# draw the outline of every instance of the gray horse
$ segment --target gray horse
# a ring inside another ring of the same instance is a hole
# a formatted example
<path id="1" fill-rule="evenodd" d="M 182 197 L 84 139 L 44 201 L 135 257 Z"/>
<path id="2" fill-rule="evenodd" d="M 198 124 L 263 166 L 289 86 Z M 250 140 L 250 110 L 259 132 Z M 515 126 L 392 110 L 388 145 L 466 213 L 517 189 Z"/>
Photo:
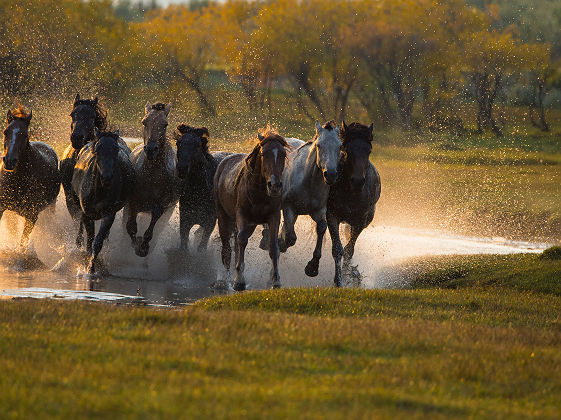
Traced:
<path id="1" fill-rule="evenodd" d="M 145 107 L 146 114 L 142 121 L 144 128 L 143 136 L 145 144 L 137 146 L 131 154 L 131 158 L 136 174 L 136 187 L 130 199 L 125 208 L 126 229 L 131 239 L 136 254 L 141 257 L 147 257 L 150 248 L 149 243 L 153 239 L 155 223 L 164 215 L 164 220 L 168 220 L 178 200 L 178 181 L 176 167 L 176 152 L 166 138 L 167 118 L 171 108 L 171 104 L 158 103 L 153 104 L 147 103 Z M 149 226 L 142 237 L 137 237 L 137 215 L 140 211 L 151 213 L 151 220 Z"/>
<path id="2" fill-rule="evenodd" d="M 301 142 L 299 147 L 290 154 L 290 162 L 283 174 L 283 187 L 282 207 L 284 220 L 279 241 L 280 252 L 284 252 L 296 243 L 295 223 L 299 215 L 310 215 L 316 224 L 317 239 L 312 259 L 306 264 L 305 272 L 309 277 L 317 276 L 319 267 L 323 238 L 327 229 L 326 214 L 326 207 L 330 186 L 337 180 L 337 167 L 340 159 L 341 141 L 339 137 L 339 129 L 333 121 L 329 121 L 322 126 L 316 120 L 316 133 L 314 139 L 306 143 Z M 291 146 L 297 145 L 295 139 L 291 139 Z"/>

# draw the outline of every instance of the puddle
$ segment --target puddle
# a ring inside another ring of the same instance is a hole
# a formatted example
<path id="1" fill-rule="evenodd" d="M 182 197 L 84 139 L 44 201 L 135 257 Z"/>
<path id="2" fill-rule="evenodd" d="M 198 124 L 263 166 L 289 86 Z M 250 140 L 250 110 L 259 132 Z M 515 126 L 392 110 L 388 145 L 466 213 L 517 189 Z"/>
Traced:
<path id="1" fill-rule="evenodd" d="M 0 224 L 0 296 L 66 299 L 169 305 L 185 304 L 219 293 L 232 293 L 232 291 L 214 291 L 210 286 L 217 280 L 226 276 L 220 261 L 220 248 L 216 230 L 211 238 L 208 251 L 200 254 L 193 251 L 186 255 L 177 250 L 179 243 L 177 209 L 172 215 L 168 224 L 157 228 L 159 238 L 151 255 L 146 260 L 135 256 L 125 232 L 120 214 L 116 219 L 109 238 L 101 254 L 110 274 L 94 281 L 80 274 L 83 270 L 83 260 L 74 249 L 74 238 L 77 228 L 68 215 L 61 195 L 54 209 L 41 215 L 32 237 L 32 247 L 38 259 L 19 254 L 15 250 L 23 224 L 21 219 L 6 212 Z M 525 252 L 542 252 L 548 245 L 504 240 L 500 238 L 480 238 L 460 236 L 444 232 L 406 229 L 394 226 L 375 226 L 365 230 L 359 238 L 352 266 L 358 266 L 364 288 L 397 287 L 404 281 L 391 268 L 409 258 L 436 255 L 469 254 L 505 254 Z M 333 264 L 329 234 L 325 239 L 319 275 L 313 279 L 304 275 L 304 268 L 312 253 L 315 240 L 315 230 L 308 218 L 300 218 L 297 224 L 298 243 L 280 258 L 281 281 L 284 287 L 327 287 L 333 284 Z M 269 288 L 270 261 L 267 253 L 258 248 L 261 231 L 257 228 L 246 251 L 246 280 L 249 289 Z M 139 232 L 143 232 L 148 223 L 148 217 L 139 217 Z M 191 232 L 191 241 L 197 236 Z"/>

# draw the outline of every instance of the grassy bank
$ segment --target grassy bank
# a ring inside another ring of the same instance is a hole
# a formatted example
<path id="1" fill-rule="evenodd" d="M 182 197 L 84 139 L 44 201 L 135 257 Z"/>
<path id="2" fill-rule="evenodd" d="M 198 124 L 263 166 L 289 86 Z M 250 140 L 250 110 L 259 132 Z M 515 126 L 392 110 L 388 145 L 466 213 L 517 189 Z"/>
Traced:
<path id="1" fill-rule="evenodd" d="M 200 301 L 195 307 L 175 311 L 47 301 L 0 301 L 0 359 L 3 363 L 0 378 L 0 418 L 74 417 L 129 418 L 369 418 L 376 417 L 441 418 L 474 416 L 492 418 L 518 417 L 555 418 L 561 411 L 561 352 L 560 260 L 540 260 L 536 255 L 506 257 L 472 257 L 446 261 L 434 260 L 412 275 L 415 287 L 411 290 L 295 289 L 246 293 Z"/>

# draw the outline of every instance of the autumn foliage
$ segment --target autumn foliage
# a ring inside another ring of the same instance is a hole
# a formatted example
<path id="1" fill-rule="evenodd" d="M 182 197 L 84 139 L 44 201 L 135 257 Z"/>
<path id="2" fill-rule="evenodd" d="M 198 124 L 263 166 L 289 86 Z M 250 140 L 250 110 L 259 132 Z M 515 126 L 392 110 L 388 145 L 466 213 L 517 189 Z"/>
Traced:
<path id="1" fill-rule="evenodd" d="M 457 104 L 471 101 L 477 111 L 471 116 L 480 131 L 490 129 L 500 136 L 503 124 L 496 111 L 497 101 L 506 88 L 515 84 L 525 86 L 533 95 L 528 102 L 535 124 L 546 130 L 543 99 L 553 72 L 551 46 L 545 42 L 526 42 L 512 26 L 500 27 L 496 23 L 499 6 L 490 3 L 484 8 L 473 7 L 462 0 L 317 0 L 229 1 L 197 7 L 175 6 L 149 11 L 140 21 L 128 22 L 118 17 L 111 1 L 45 0 L 0 0 L 0 89 L 8 95 L 73 91 L 79 85 L 109 96 L 140 86 L 153 86 L 163 90 L 172 86 L 188 92 L 198 101 L 201 111 L 211 116 L 219 112 L 220 103 L 208 91 L 213 89 L 212 76 L 225 75 L 232 89 L 239 89 L 246 99 L 242 105 L 255 112 L 283 104 L 278 92 L 294 99 L 300 111 L 313 119 L 343 119 L 351 101 L 358 103 L 373 120 L 407 129 L 418 126 L 436 129 L 462 130 L 466 115 L 462 115 Z"/>

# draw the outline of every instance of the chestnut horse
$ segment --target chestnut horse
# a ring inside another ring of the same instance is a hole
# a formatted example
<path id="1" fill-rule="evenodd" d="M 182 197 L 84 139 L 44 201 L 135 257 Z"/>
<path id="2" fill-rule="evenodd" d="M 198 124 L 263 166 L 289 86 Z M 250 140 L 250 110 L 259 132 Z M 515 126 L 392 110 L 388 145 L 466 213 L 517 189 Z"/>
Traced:
<path id="1" fill-rule="evenodd" d="M 222 244 L 222 261 L 226 269 L 230 270 L 231 256 L 230 237 L 237 231 L 236 273 L 234 289 L 238 291 L 244 290 L 246 286 L 244 275 L 244 255 L 248 240 L 258 224 L 268 224 L 270 232 L 269 239 L 269 255 L 272 261 L 272 283 L 274 288 L 280 287 L 280 279 L 278 268 L 279 247 L 277 238 L 281 216 L 282 176 L 289 147 L 287 141 L 280 135 L 269 129 L 263 135 L 259 134 L 257 143 L 250 154 L 234 154 L 227 157 L 220 163 L 216 171 L 213 190 L 216 204 L 219 232 Z"/>
<path id="2" fill-rule="evenodd" d="M 332 254 L 335 261 L 335 273 L 334 282 L 337 287 L 341 286 L 342 279 L 341 266 L 341 259 L 343 255 L 346 262 L 350 261 L 354 253 L 355 244 L 359 235 L 373 220 L 376 204 L 380 196 L 381 184 L 379 173 L 369 160 L 372 148 L 373 134 L 373 123 L 369 126 L 354 122 L 347 126 L 343 120 L 341 132 L 342 148 L 338 179 L 330 188 L 327 204 L 327 223 L 332 242 Z M 350 227 L 350 234 L 348 242 L 343 250 L 339 233 L 339 223 L 347 223 Z"/>
<path id="3" fill-rule="evenodd" d="M 0 220 L 5 210 L 12 211 L 25 218 L 24 230 L 20 243 L 21 248 L 26 248 L 28 244 L 30 235 L 41 211 L 55 202 L 60 190 L 60 178 L 58 168 L 58 159 L 54 150 L 46 144 L 41 142 L 30 142 L 28 131 L 33 112 L 28 113 L 20 106 L 14 110 L 7 111 L 7 126 L 3 133 L 4 139 L 4 151 L 2 161 L 0 165 Z"/>

